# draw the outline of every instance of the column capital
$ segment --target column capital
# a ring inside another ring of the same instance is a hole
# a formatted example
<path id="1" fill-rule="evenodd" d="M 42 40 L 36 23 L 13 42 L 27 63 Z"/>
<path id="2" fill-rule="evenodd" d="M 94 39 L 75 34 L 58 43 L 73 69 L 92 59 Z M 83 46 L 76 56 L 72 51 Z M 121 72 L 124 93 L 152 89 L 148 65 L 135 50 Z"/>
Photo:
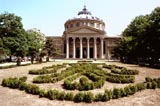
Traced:
<path id="1" fill-rule="evenodd" d="M 73 40 L 77 39 L 75 38 L 77 37 L 72 37 Z"/>
<path id="2" fill-rule="evenodd" d="M 94 40 L 97 40 L 97 37 L 94 37 Z"/>
<path id="3" fill-rule="evenodd" d="M 104 37 L 100 37 L 101 40 L 104 40 Z"/>
<path id="4" fill-rule="evenodd" d="M 87 40 L 90 40 L 90 37 L 86 37 Z"/>
<path id="5" fill-rule="evenodd" d="M 82 37 L 77 37 L 81 40 L 84 38 Z"/>

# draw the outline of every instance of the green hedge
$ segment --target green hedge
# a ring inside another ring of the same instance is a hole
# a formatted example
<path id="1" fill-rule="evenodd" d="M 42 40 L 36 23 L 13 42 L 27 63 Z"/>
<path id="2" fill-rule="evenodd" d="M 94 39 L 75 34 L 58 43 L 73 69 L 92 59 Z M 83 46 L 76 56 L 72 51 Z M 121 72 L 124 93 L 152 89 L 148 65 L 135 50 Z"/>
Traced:
<path id="1" fill-rule="evenodd" d="M 32 84 L 28 84 L 26 83 L 21 79 L 26 79 L 21 77 L 22 78 L 11 78 L 3 79 L 2 84 L 2 86 L 11 88 L 16 89 L 14 88 L 18 89 L 23 90 L 27 93 L 33 94 L 35 95 L 39 95 L 41 97 L 45 97 L 52 100 L 67 100 L 77 102 L 85 102 L 90 103 L 94 101 L 107 101 L 111 99 L 115 99 L 132 95 L 137 92 L 146 89 L 153 89 L 160 88 L 160 78 L 156 78 L 145 82 L 134 85 L 129 85 L 123 88 L 115 88 L 112 90 L 105 90 L 105 92 L 104 93 L 100 93 L 95 95 L 93 93 L 89 92 L 80 92 L 74 95 L 72 92 L 65 93 L 67 92 L 61 91 L 61 92 L 57 90 L 50 90 L 52 89 L 47 90 L 41 89 L 37 86 Z"/>

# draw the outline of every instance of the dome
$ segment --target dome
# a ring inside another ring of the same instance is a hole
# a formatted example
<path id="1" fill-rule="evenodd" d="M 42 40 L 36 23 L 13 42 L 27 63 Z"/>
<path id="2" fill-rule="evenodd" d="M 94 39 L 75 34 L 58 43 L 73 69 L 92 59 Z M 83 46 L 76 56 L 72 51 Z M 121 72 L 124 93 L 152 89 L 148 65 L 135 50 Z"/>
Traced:
<path id="1" fill-rule="evenodd" d="M 90 13 L 86 8 L 86 6 L 84 6 L 83 10 L 78 13 L 78 15 L 86 14 L 87 15 L 91 15 L 91 11 Z"/>
<path id="2" fill-rule="evenodd" d="M 88 10 L 85 5 L 84 8 L 80 11 L 78 12 L 77 16 L 73 18 L 66 21 L 64 25 L 65 27 L 66 32 L 68 30 L 72 30 L 72 29 L 84 26 L 95 28 L 99 30 L 100 30 L 104 31 L 105 27 L 105 23 L 103 22 L 104 21 L 94 16 L 91 15 L 93 14 L 89 11 Z"/>
<path id="3" fill-rule="evenodd" d="M 98 20 L 103 21 L 98 18 L 91 15 L 93 14 L 89 11 L 88 10 L 85 5 L 84 8 L 83 7 L 82 11 L 78 12 L 77 16 L 74 18 L 85 19 Z"/>

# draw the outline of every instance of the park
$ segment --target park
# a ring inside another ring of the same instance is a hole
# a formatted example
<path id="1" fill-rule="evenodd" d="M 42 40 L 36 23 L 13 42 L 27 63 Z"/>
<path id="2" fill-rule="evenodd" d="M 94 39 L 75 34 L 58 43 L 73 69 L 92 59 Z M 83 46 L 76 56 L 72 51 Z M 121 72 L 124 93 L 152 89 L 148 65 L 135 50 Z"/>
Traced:
<path id="1" fill-rule="evenodd" d="M 50 36 L 46 35 L 40 30 L 36 28 L 29 29 L 25 29 L 22 17 L 14 13 L 5 12 L 0 14 L 0 106 L 79 106 L 160 106 L 160 57 L 160 7 L 156 7 L 146 15 L 135 16 L 125 28 L 120 35 L 111 36 L 105 31 L 106 23 L 101 19 L 91 13 L 85 4 L 84 7 L 78 13 L 76 17 L 67 20 L 64 24 L 64 31 L 62 36 Z"/>

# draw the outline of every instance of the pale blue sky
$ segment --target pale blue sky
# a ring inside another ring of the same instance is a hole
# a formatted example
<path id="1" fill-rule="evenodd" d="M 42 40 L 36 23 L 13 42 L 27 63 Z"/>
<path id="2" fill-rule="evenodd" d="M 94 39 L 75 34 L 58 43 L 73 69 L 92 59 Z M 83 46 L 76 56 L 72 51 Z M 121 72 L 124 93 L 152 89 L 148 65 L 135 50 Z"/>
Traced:
<path id="1" fill-rule="evenodd" d="M 75 17 L 80 10 L 84 7 L 84 3 L 86 5 L 88 10 L 91 11 L 93 16 L 96 16 L 102 19 L 106 24 L 106 32 L 109 34 L 119 35 L 136 16 L 141 15 L 149 14 L 152 11 L 158 6 L 160 6 L 160 0 L 0 0 L 0 13 L 4 13 L 5 11 L 10 13 L 14 13 L 17 15 L 22 17 L 22 21 L 25 29 L 36 28 L 40 29 L 42 33 L 43 33 L 47 36 L 60 36 L 63 34 L 64 28 L 64 23 L 69 19 Z"/>

